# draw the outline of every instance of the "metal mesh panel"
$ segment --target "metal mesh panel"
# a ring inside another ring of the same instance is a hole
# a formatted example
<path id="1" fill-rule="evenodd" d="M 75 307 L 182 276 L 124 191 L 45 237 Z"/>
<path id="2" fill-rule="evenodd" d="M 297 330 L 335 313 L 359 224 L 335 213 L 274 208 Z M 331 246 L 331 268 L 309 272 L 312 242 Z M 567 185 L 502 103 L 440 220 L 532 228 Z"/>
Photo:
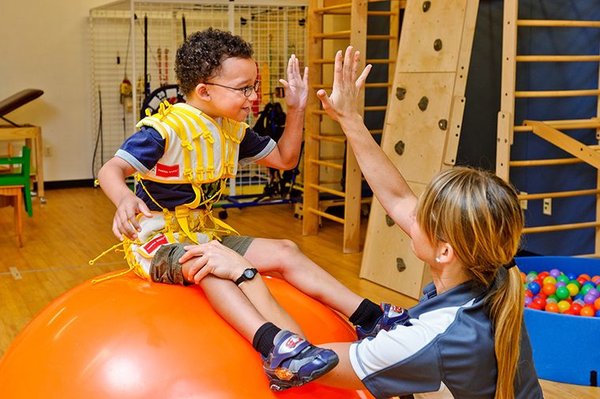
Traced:
<path id="1" fill-rule="evenodd" d="M 280 6 L 260 4 L 222 2 L 208 3 L 132 2 L 123 1 L 92 9 L 90 15 L 94 108 L 92 112 L 97 123 L 93 133 L 97 149 L 93 167 L 95 173 L 116 151 L 125 139 L 136 130 L 134 126 L 139 119 L 142 103 L 147 94 L 166 84 L 175 84 L 174 61 L 176 50 L 184 40 L 185 35 L 211 27 L 230 31 L 241 36 L 253 45 L 261 82 L 260 96 L 246 122 L 253 127 L 259 113 L 269 101 L 281 102 L 285 110 L 285 100 L 279 97 L 280 78 L 286 78 L 287 60 L 291 54 L 296 54 L 303 69 L 305 58 L 306 31 L 305 26 L 306 6 L 301 2 Z M 238 176 L 230 185 L 230 194 L 242 194 L 252 191 L 256 192 L 266 181 L 268 175 L 264 167 L 253 164 L 240 169 Z M 131 82 L 133 91 L 131 97 L 120 95 L 120 85 L 126 79 Z"/>

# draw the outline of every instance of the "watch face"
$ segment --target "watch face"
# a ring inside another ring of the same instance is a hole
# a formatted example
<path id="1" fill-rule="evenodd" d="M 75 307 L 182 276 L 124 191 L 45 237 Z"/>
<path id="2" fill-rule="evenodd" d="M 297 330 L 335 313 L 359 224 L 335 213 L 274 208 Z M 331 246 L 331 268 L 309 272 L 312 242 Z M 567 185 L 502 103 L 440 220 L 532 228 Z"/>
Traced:
<path id="1" fill-rule="evenodd" d="M 255 271 L 251 269 L 247 269 L 244 271 L 244 275 L 246 279 L 252 279 L 255 275 Z"/>

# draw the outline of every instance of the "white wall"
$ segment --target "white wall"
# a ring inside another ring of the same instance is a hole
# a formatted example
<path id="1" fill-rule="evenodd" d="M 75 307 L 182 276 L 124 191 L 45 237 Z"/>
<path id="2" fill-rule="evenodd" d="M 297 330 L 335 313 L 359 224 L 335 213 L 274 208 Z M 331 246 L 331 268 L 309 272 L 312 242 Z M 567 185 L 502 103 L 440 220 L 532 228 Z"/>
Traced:
<path id="1" fill-rule="evenodd" d="M 44 158 L 45 181 L 88 179 L 92 177 L 91 164 L 93 145 L 93 132 L 97 123 L 93 119 L 91 108 L 90 36 L 88 18 L 90 8 L 109 3 L 111 0 L 59 0 L 55 1 L 41 0 L 2 0 L 0 6 L 0 100 L 24 89 L 31 88 L 44 90 L 44 95 L 4 117 L 20 124 L 28 123 L 41 126 L 44 143 L 50 146 L 52 155 Z"/>

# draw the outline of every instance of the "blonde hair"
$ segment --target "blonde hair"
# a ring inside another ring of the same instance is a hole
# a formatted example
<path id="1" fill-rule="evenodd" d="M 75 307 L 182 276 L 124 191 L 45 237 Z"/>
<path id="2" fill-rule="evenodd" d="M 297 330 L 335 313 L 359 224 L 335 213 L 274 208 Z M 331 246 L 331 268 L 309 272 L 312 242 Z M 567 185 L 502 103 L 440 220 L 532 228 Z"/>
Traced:
<path id="1" fill-rule="evenodd" d="M 457 167 L 442 172 L 435 176 L 420 199 L 417 208 L 417 221 L 432 243 L 442 241 L 451 245 L 455 255 L 475 282 L 491 288 L 500 269 L 511 262 L 518 249 L 524 222 L 516 191 L 508 184 L 498 177 L 486 171 Z M 514 398 L 514 382 L 520 351 L 521 326 L 522 322 L 524 293 L 519 270 L 514 267 L 509 269 L 506 277 L 498 287 L 491 290 L 486 299 L 490 317 L 494 329 L 495 351 L 498 369 L 495 399 Z"/>

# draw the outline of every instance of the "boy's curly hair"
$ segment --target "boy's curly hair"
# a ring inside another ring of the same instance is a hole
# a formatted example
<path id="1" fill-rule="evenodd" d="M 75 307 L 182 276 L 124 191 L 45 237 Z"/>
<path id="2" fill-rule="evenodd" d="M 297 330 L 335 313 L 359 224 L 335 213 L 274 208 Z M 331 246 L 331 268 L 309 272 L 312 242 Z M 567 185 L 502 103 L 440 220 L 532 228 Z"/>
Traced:
<path id="1" fill-rule="evenodd" d="M 194 90 L 195 86 L 201 82 L 205 82 L 218 74 L 223 61 L 228 58 L 234 57 L 246 59 L 253 57 L 253 50 L 251 45 L 240 37 L 229 32 L 211 28 L 191 34 L 177 51 L 175 63 L 175 72 L 182 92 L 186 94 Z"/>

